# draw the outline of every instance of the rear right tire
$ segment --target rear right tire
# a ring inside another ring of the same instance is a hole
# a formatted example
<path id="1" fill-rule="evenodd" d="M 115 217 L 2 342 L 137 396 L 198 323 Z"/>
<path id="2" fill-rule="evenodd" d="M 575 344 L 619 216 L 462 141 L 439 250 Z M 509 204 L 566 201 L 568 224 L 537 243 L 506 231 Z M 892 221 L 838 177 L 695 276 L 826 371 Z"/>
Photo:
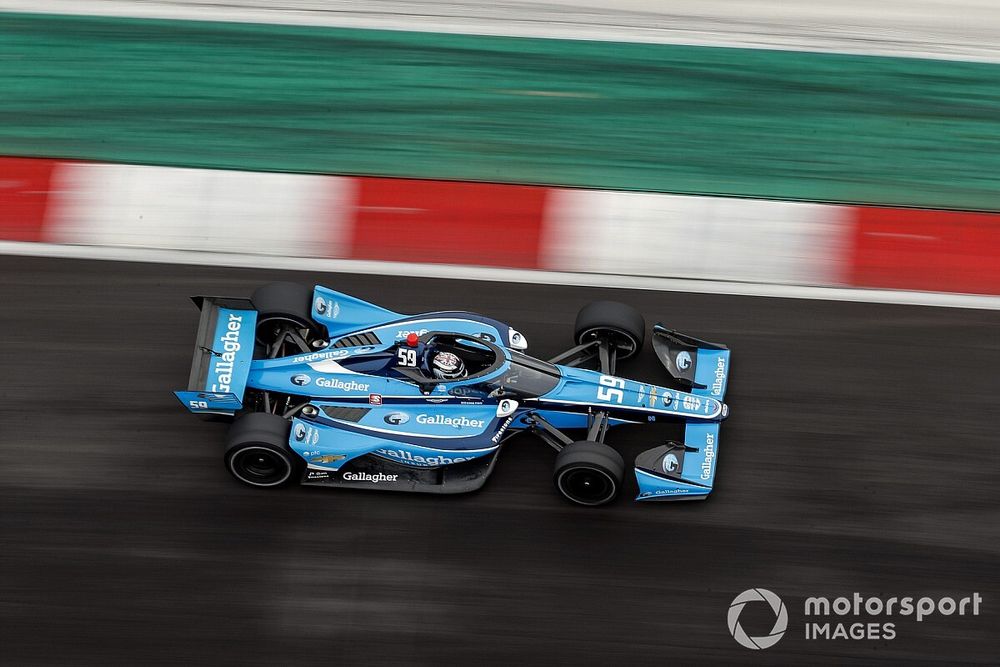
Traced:
<path id="1" fill-rule="evenodd" d="M 228 434 L 224 460 L 227 468 L 238 481 L 259 488 L 272 488 L 286 485 L 301 474 L 302 464 L 301 458 L 288 445 L 290 422 L 280 416 L 268 413 L 249 413 L 238 418 L 231 426 Z"/>

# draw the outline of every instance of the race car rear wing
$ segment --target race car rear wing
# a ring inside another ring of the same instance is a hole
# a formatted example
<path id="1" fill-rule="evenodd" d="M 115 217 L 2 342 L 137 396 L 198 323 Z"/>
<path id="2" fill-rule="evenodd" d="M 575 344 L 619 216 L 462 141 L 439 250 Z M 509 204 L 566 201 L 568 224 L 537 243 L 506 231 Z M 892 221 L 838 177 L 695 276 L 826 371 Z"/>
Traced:
<path id="1" fill-rule="evenodd" d="M 174 392 L 177 398 L 194 414 L 231 416 L 241 408 L 254 348 L 257 312 L 249 299 L 195 296 L 191 298 L 201 310 L 201 314 L 187 390 Z"/>
<path id="2" fill-rule="evenodd" d="M 721 401 L 724 397 L 728 380 L 730 351 L 725 345 L 709 342 L 666 328 L 658 322 L 653 328 L 653 348 L 658 357 L 675 380 L 689 388 L 691 393 L 716 399 Z"/>

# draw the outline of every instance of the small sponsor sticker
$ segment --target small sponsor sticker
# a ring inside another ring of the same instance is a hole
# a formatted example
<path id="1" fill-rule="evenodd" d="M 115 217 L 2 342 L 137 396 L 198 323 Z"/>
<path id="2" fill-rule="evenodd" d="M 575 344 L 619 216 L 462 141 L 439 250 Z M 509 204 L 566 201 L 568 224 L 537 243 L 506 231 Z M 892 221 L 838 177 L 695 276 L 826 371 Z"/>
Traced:
<path id="1" fill-rule="evenodd" d="M 383 400 L 380 394 L 371 393 L 368 400 L 369 404 L 379 406 L 383 404 Z"/>

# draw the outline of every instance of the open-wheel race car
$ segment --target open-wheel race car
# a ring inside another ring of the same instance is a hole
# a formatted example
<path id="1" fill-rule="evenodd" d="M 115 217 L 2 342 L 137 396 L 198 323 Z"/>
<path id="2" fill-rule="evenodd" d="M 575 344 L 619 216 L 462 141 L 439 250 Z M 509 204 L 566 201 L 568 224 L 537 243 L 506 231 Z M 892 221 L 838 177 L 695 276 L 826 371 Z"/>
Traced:
<path id="1" fill-rule="evenodd" d="M 258 288 L 250 298 L 192 297 L 202 311 L 188 389 L 174 393 L 193 414 L 232 420 L 223 461 L 236 480 L 255 487 L 276 487 L 291 483 L 458 494 L 480 488 L 492 471 L 504 441 L 518 432 L 529 431 L 555 450 L 554 485 L 565 498 L 580 505 L 599 506 L 615 500 L 623 484 L 625 465 L 622 455 L 605 441 L 614 425 L 679 420 L 685 423 L 683 442 L 669 441 L 637 455 L 634 465 L 641 500 L 702 499 L 711 492 L 715 475 L 719 427 L 729 412 L 723 401 L 729 370 L 729 349 L 657 325 L 653 327 L 653 349 L 677 385 L 674 389 L 616 376 L 617 363 L 636 354 L 644 345 L 646 326 L 641 314 L 626 304 L 602 300 L 583 307 L 576 318 L 573 347 L 547 361 L 528 356 L 526 338 L 509 325 L 478 314 L 448 311 L 406 316 L 321 286 L 275 283 Z"/>

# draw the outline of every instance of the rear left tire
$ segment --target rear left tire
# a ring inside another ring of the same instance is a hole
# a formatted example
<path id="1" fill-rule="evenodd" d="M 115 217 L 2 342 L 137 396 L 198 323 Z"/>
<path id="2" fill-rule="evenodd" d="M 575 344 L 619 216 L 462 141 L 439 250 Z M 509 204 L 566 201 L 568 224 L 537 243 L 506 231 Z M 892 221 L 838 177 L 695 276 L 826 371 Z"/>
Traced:
<path id="1" fill-rule="evenodd" d="M 325 336 L 325 328 L 311 318 L 313 289 L 301 284 L 286 282 L 275 282 L 263 286 L 254 291 L 251 301 L 258 312 L 255 339 L 255 358 L 262 358 L 280 337 L 289 331 L 295 331 L 308 345 Z M 284 343 L 276 356 L 282 356 L 286 353 L 302 352 Z"/>

